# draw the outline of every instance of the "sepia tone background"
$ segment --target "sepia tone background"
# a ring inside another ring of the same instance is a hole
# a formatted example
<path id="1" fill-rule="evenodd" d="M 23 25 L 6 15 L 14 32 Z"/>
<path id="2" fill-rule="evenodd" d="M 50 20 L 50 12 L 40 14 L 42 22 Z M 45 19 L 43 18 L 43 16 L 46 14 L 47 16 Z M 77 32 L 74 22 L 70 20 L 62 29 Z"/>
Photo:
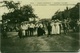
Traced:
<path id="1" fill-rule="evenodd" d="M 2 48 L 2 51 L 5 51 L 3 53 L 7 52 L 7 53 L 11 52 L 9 53 L 15 53 L 13 52 L 17 53 L 17 51 L 20 53 L 20 52 L 23 53 L 63 53 L 61 52 L 65 53 L 63 52 L 68 53 L 77 53 L 79 52 L 75 52 L 80 48 L 78 47 L 79 41 L 78 43 L 79 39 L 78 40 L 79 36 L 79 33 L 71 33 L 66 36 L 62 35 L 57 37 L 58 36 L 54 36 L 50 38 L 49 36 L 49 38 L 42 36 L 44 37 L 37 37 L 33 38 L 35 37 L 31 37 L 29 38 L 28 36 L 27 40 L 25 37 L 22 41 L 22 38 L 20 41 L 20 39 L 16 37 L 6 38 L 8 39 L 4 39 L 0 40 L 2 41 L 2 43 L 0 42 L 2 45 L 1 44 Z M 36 14 L 37 15 L 39 19 L 52 19 L 53 14 L 54 15 L 56 11 L 64 11 L 66 8 L 67 6 L 69 9 L 74 7 L 76 4 L 80 2 L 79 0 L 21 0 L 23 1 L 20 0 L 13 0 L 14 2 L 18 2 L 19 1 L 21 4 L 21 6 L 30 4 L 33 8 L 34 10 L 34 14 Z M 3 8 L 0 8 L 0 12 L 1 10 L 0 15 L 0 20 L 2 20 L 2 16 L 5 12 L 6 13 L 10 11 L 5 7 L 1 7 Z M 14 37 L 14 34 L 18 34 L 14 32 L 15 33 L 10 32 L 12 33 L 9 33 L 9 35 L 13 34 Z M 8 1 L 12 1 L 12 0 L 6 0 Z M 28 51 L 33 51 L 31 52 L 26 52 Z M 73 45 L 69 45 L 69 43 L 71 44 Z M 58 45 L 56 46 L 56 43 Z M 38 47 L 39 48 L 36 47 L 37 45 Z M 2 5 L 1 3 L 0 6 Z M 57 47 L 58 47 L 59 48 L 55 48 Z M 75 36 L 76 34 L 76 38 Z M 23 42 L 23 46 L 22 44 Z M 14 48 L 11 48 L 12 47 Z M 37 49 L 34 49 L 35 48 Z"/>

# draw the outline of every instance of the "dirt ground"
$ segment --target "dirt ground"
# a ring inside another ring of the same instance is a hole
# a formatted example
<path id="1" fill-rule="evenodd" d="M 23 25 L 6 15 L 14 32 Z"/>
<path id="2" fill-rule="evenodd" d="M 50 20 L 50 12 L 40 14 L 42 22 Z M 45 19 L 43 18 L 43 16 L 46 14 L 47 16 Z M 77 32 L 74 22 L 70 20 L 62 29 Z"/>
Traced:
<path id="1" fill-rule="evenodd" d="M 64 35 L 66 34 L 54 35 L 49 36 L 51 37 L 47 37 L 47 35 L 45 35 L 38 37 L 37 36 L 27 37 L 20 39 L 17 35 L 15 36 L 10 37 L 6 38 L 1 38 L 1 49 L 2 53 L 22 53 L 35 52 L 43 52 L 41 51 L 46 52 L 44 51 L 49 52 L 49 51 L 52 52 L 56 51 L 54 52 L 58 51 L 59 52 L 64 51 L 68 51 L 72 52 L 80 50 L 79 49 L 79 41 L 80 43 L 79 38 L 79 33 L 67 33 L 69 34 Z M 12 33 L 9 35 L 14 35 Z"/>

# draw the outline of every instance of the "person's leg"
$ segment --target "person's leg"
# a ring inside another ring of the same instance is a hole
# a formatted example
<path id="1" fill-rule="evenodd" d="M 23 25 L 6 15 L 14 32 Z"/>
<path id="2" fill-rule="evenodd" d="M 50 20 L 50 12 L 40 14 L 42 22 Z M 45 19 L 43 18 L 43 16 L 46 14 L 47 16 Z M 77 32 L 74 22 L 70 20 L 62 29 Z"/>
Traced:
<path id="1" fill-rule="evenodd" d="M 60 25 L 60 27 L 60 33 L 61 35 L 61 31 L 62 29 Z"/>
<path id="2" fill-rule="evenodd" d="M 65 33 L 66 35 L 67 33 L 67 28 L 66 26 Z"/>
<path id="3" fill-rule="evenodd" d="M 31 37 L 33 35 L 33 31 L 31 29 Z"/>
<path id="4" fill-rule="evenodd" d="M 23 32 L 23 37 L 25 37 L 25 29 Z"/>
<path id="5" fill-rule="evenodd" d="M 48 37 L 49 35 L 49 30 L 48 32 Z"/>
<path id="6" fill-rule="evenodd" d="M 34 34 L 34 32 L 33 34 L 34 30 L 32 27 L 32 37 Z"/>
<path id="7" fill-rule="evenodd" d="M 66 32 L 66 29 L 63 29 L 65 35 Z"/>
<path id="8" fill-rule="evenodd" d="M 66 34 L 66 27 L 63 28 L 64 34 Z"/>
<path id="9" fill-rule="evenodd" d="M 40 36 L 40 29 L 38 27 L 37 32 L 37 36 Z"/>
<path id="10" fill-rule="evenodd" d="M 50 30 L 48 30 L 48 35 L 50 35 Z"/>
<path id="11" fill-rule="evenodd" d="M 48 31 L 48 36 L 50 36 L 50 31 Z"/>
<path id="12" fill-rule="evenodd" d="M 22 31 L 19 31 L 18 34 L 19 38 L 22 38 Z"/>
<path id="13" fill-rule="evenodd" d="M 26 34 L 24 35 L 28 36 L 28 30 L 25 31 Z"/>
<path id="14" fill-rule="evenodd" d="M 28 36 L 30 36 L 30 29 L 28 29 Z"/>
<path id="15" fill-rule="evenodd" d="M 21 31 L 22 33 L 21 37 L 24 37 L 24 30 Z"/>
<path id="16" fill-rule="evenodd" d="M 29 36 L 29 33 L 27 28 L 27 36 Z"/>
<path id="17" fill-rule="evenodd" d="M 30 36 L 34 35 L 33 34 L 33 30 L 34 29 L 30 28 Z"/>
<path id="18" fill-rule="evenodd" d="M 25 36 L 27 36 L 27 30 L 25 30 Z"/>
<path id="19" fill-rule="evenodd" d="M 33 34 L 32 28 L 31 27 L 31 32 L 30 36 L 34 35 Z"/>
<path id="20" fill-rule="evenodd" d="M 41 30 L 39 28 L 38 32 L 38 36 L 42 35 L 41 34 Z"/>
<path id="21" fill-rule="evenodd" d="M 30 27 L 30 31 L 28 32 L 30 32 L 30 36 L 31 36 L 31 32 L 32 32 Z"/>

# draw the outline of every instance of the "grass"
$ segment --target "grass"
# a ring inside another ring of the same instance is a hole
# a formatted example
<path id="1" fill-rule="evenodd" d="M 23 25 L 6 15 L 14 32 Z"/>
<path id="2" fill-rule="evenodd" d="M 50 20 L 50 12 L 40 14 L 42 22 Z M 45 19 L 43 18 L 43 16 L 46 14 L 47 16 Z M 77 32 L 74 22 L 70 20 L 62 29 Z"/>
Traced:
<path id="1" fill-rule="evenodd" d="M 31 37 L 27 37 L 20 39 L 18 36 L 6 38 L 2 38 L 1 41 L 1 51 L 4 53 L 25 53 L 33 51 L 78 51 L 79 47 L 79 34 L 77 33 L 70 33 L 66 35 L 65 34 L 57 35 L 53 35 L 49 37 L 46 36 L 48 35 L 41 36 L 39 37 L 35 36 Z"/>

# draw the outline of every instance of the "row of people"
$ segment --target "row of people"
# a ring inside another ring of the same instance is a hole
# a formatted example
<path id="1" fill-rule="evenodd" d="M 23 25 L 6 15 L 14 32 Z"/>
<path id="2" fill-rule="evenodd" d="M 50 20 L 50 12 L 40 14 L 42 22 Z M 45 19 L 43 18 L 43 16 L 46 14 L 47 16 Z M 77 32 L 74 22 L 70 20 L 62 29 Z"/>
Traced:
<path id="1" fill-rule="evenodd" d="M 41 23 L 34 25 L 36 24 L 30 23 L 31 24 L 25 23 L 27 24 L 22 23 L 19 28 L 19 37 L 21 38 L 23 36 L 33 36 L 34 34 L 34 33 L 39 36 L 45 34 L 45 31 L 43 29 L 43 25 Z"/>
<path id="2" fill-rule="evenodd" d="M 63 21 L 55 20 L 50 22 L 47 25 L 44 23 L 43 25 L 42 23 L 33 24 L 33 23 L 21 23 L 19 27 L 16 27 L 19 28 L 19 33 L 18 34 L 19 34 L 19 37 L 22 37 L 22 36 L 32 36 L 32 35 L 37 35 L 39 36 L 47 33 L 48 35 L 51 35 L 51 34 L 60 34 L 62 29 L 63 30 L 65 34 L 70 31 L 69 30 L 70 30 L 70 27 L 71 27 L 71 30 L 74 30 L 75 31 L 78 30 L 79 31 L 79 27 L 80 27 L 80 20 L 76 22 L 73 22 L 71 21 L 72 22 L 72 27 L 70 26 L 70 22 L 66 20 Z M 4 34 L 4 37 L 7 31 L 5 29 L 8 29 L 5 27 L 2 26 L 1 30 L 2 29 L 2 34 Z M 76 23 L 76 24 L 75 24 Z M 73 24 L 74 24 L 74 25 Z M 77 26 L 77 27 L 76 26 Z M 72 29 L 73 28 L 73 29 Z"/>
<path id="3" fill-rule="evenodd" d="M 51 35 L 51 34 L 60 34 L 61 33 L 61 29 L 63 27 L 64 33 L 66 33 L 68 31 L 68 25 L 66 21 L 62 23 L 59 20 L 54 20 L 54 21 L 48 23 L 48 25 L 45 25 L 43 26 L 43 24 L 42 23 L 35 24 L 31 23 L 29 24 L 29 23 L 26 23 L 26 24 L 23 23 L 20 25 L 20 30 L 19 30 L 19 37 L 21 37 L 21 36 L 31 36 L 34 35 L 34 33 L 36 33 L 36 35 L 40 36 L 41 35 L 48 33 L 48 35 Z M 45 29 L 45 28 L 47 28 Z M 48 29 L 46 30 L 46 29 Z M 45 26 L 45 27 L 44 26 Z M 47 32 L 46 31 L 47 31 Z"/>

